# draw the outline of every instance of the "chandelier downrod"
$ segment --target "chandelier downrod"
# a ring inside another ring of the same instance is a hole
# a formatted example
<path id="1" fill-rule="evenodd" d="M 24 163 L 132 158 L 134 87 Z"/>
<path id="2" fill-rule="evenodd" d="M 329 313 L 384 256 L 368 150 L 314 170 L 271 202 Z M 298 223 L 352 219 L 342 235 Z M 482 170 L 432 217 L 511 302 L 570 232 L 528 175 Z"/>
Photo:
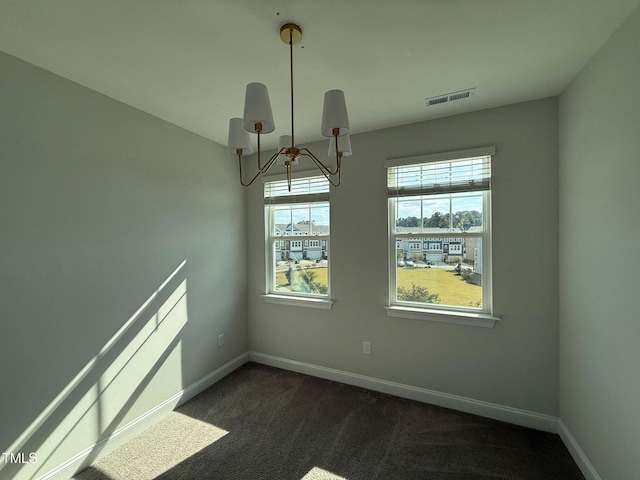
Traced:
<path id="1" fill-rule="evenodd" d="M 294 79 L 293 56 L 293 29 L 291 26 L 289 29 L 289 39 L 290 63 L 290 85 L 291 125 L 291 147 L 293 148 L 295 144 L 294 116 Z"/>

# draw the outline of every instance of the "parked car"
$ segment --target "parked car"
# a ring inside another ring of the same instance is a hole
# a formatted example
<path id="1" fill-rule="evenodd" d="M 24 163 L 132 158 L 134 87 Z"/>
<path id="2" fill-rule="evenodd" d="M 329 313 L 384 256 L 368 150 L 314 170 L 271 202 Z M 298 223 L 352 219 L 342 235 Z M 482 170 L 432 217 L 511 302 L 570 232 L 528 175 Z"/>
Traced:
<path id="1" fill-rule="evenodd" d="M 409 267 L 414 267 L 415 265 L 414 261 L 410 259 L 407 259 L 405 263 L 406 266 Z"/>
<path id="2" fill-rule="evenodd" d="M 397 262 L 397 266 L 400 267 L 404 267 L 405 265 L 405 264 L 404 260 L 400 259 L 398 259 Z"/>

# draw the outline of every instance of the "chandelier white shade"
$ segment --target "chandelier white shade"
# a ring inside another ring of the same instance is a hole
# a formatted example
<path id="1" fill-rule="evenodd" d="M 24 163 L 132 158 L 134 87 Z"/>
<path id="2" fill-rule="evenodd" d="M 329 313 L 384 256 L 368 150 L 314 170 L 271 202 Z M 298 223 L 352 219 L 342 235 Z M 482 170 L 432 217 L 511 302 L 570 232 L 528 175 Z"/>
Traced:
<path id="1" fill-rule="evenodd" d="M 350 128 L 344 92 L 336 89 L 325 92 L 320 134 L 330 138 L 329 156 L 335 158 L 335 167 L 328 167 L 306 148 L 297 146 L 295 140 L 293 71 L 293 46 L 302 41 L 302 29 L 297 25 L 288 22 L 280 28 L 280 39 L 290 47 L 290 80 L 291 130 L 290 135 L 282 135 L 279 139 L 279 150 L 263 164 L 261 160 L 261 135 L 273 132 L 275 128 L 267 86 L 261 83 L 249 83 L 246 87 L 243 119 L 233 118 L 229 122 L 228 152 L 238 157 L 241 184 L 245 186 L 251 185 L 259 175 L 264 174 L 274 165 L 285 166 L 289 188 L 291 184 L 291 167 L 298 164 L 299 157 L 308 157 L 333 186 L 339 186 L 341 179 L 341 158 L 352 154 L 349 136 Z M 249 133 L 257 134 L 257 171 L 249 181 L 245 182 L 243 175 L 243 157 L 253 153 Z"/>
<path id="2" fill-rule="evenodd" d="M 352 155 L 350 137 L 348 134 L 337 138 L 338 152 L 344 157 Z M 329 147 L 328 156 L 332 157 L 336 156 L 336 139 L 332 137 L 329 141 Z"/>
<path id="3" fill-rule="evenodd" d="M 253 151 L 249 134 L 243 127 L 244 120 L 241 118 L 233 118 L 229 120 L 228 149 L 228 154 L 237 155 L 239 149 L 242 155 L 251 155 Z"/>
<path id="4" fill-rule="evenodd" d="M 321 134 L 326 137 L 331 137 L 335 135 L 334 130 L 335 128 L 339 129 L 338 136 L 342 136 L 350 133 L 348 116 L 344 94 L 343 90 L 329 90 L 324 95 L 324 101 L 322 121 Z"/>
<path id="5" fill-rule="evenodd" d="M 250 133 L 257 133 L 258 124 L 262 126 L 261 134 L 272 133 L 275 129 L 269 96 L 267 87 L 261 83 L 249 83 L 246 87 L 243 122 L 243 128 Z"/>

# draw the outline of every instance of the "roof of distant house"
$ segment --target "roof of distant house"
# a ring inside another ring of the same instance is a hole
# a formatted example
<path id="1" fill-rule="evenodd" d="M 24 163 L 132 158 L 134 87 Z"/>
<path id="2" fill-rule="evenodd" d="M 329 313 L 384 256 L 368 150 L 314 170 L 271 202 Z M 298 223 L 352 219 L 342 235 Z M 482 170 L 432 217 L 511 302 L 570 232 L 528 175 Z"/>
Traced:
<path id="1" fill-rule="evenodd" d="M 276 230 L 285 233 L 299 232 L 304 235 L 325 235 L 329 233 L 329 225 L 320 225 L 305 223 L 298 223 L 296 224 L 276 224 Z"/>

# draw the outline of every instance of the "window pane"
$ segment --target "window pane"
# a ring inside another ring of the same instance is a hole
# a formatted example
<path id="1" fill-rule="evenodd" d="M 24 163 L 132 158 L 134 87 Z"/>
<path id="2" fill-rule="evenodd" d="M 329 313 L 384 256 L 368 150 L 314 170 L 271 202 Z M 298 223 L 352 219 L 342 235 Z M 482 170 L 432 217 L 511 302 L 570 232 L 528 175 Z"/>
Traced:
<path id="1" fill-rule="evenodd" d="M 397 301 L 475 308 L 482 309 L 482 242 L 480 237 L 447 237 L 449 238 L 421 236 L 413 238 L 396 239 L 396 252 L 397 260 L 396 275 Z"/>
<path id="2" fill-rule="evenodd" d="M 321 202 L 323 203 L 305 204 L 300 204 L 273 206 L 274 224 L 274 235 L 325 235 L 329 234 L 329 203 Z"/>
<path id="3" fill-rule="evenodd" d="M 396 200 L 396 233 L 422 232 L 429 233 L 442 233 L 442 231 L 475 232 L 482 232 L 483 197 L 482 193 L 463 194 L 455 194 L 431 195 Z"/>
<path id="4" fill-rule="evenodd" d="M 450 195 L 442 195 L 422 196 L 422 204 L 424 219 L 423 224 L 427 231 L 439 231 L 431 229 L 444 229 L 448 231 L 450 227 Z"/>
<path id="5" fill-rule="evenodd" d="M 280 293 L 292 292 L 299 293 L 305 293 L 321 295 L 327 295 L 328 289 L 328 265 L 326 257 L 315 260 L 293 260 L 294 252 L 276 251 L 274 268 L 276 291 Z M 286 260 L 287 255 L 290 255 L 291 260 Z"/>
<path id="6" fill-rule="evenodd" d="M 475 194 L 471 195 L 465 194 L 452 195 L 453 231 L 478 232 L 482 231 L 482 227 L 483 199 L 482 194 Z"/>
<path id="7" fill-rule="evenodd" d="M 317 235 L 329 235 L 329 204 L 321 204 L 311 205 L 311 221 L 312 229 L 311 233 Z"/>
<path id="8" fill-rule="evenodd" d="M 286 235 L 288 228 L 290 232 L 291 220 L 291 208 L 288 206 L 281 206 L 277 207 L 273 207 L 274 213 L 274 235 Z"/>
<path id="9" fill-rule="evenodd" d="M 293 180 L 290 195 L 287 182 L 268 182 L 265 186 L 265 207 L 270 224 L 268 228 L 267 248 L 270 252 L 269 284 L 266 289 L 272 293 L 323 296 L 328 296 L 328 252 L 330 221 L 330 204 L 328 200 L 329 182 L 322 177 Z"/>
<path id="10" fill-rule="evenodd" d="M 308 234 L 309 230 L 310 218 L 310 212 L 309 205 L 297 205 L 292 208 L 292 216 L 293 222 L 295 226 L 293 230 L 293 234 Z"/>
<path id="11" fill-rule="evenodd" d="M 421 208 L 420 197 L 413 197 L 409 199 L 398 199 L 396 202 L 396 232 L 405 232 L 420 231 L 421 225 L 421 215 L 422 217 Z"/>

